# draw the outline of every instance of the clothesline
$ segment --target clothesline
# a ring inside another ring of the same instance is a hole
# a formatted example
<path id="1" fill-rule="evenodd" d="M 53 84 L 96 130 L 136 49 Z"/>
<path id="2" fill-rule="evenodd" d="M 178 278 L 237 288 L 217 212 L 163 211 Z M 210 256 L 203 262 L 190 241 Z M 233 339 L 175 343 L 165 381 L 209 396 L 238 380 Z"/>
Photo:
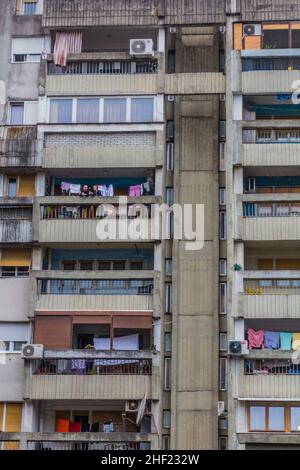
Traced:
<path id="1" fill-rule="evenodd" d="M 300 333 L 284 332 L 280 332 L 260 330 L 256 331 L 252 329 L 248 329 L 247 333 L 249 350 L 254 349 L 277 349 L 289 351 L 292 350 L 300 350 Z"/>

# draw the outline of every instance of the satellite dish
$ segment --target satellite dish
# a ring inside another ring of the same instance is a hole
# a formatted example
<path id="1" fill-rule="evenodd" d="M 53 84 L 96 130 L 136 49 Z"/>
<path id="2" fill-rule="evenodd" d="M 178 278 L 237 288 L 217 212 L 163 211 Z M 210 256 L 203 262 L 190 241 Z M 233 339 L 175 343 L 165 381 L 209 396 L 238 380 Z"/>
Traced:
<path id="1" fill-rule="evenodd" d="M 136 423 L 138 426 L 140 424 L 145 414 L 146 406 L 146 402 L 147 398 L 146 394 L 145 394 L 138 408 L 137 414 Z"/>

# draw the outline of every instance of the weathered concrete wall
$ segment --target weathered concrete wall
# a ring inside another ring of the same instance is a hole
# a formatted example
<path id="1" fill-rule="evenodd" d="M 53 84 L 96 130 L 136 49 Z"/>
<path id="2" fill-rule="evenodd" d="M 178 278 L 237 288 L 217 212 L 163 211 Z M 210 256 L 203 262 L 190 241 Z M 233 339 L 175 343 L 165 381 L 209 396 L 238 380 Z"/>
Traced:
<path id="1" fill-rule="evenodd" d="M 218 129 L 219 103 L 218 99 L 207 95 L 178 98 L 175 107 L 175 172 L 174 176 L 175 202 L 205 205 L 205 238 L 204 249 L 197 251 L 185 251 L 185 241 L 174 242 L 173 253 L 174 284 L 173 315 L 172 421 L 173 440 L 172 449 L 212 449 L 217 447 L 217 416 L 216 409 L 218 393 L 217 373 L 218 365 L 217 333 L 218 329 L 218 259 L 219 251 L 218 228 L 218 169 L 217 165 L 218 145 Z"/>
<path id="2" fill-rule="evenodd" d="M 0 81 L 4 81 L 5 100 L 7 96 L 7 88 L 9 76 L 9 70 L 11 47 L 11 34 L 12 24 L 13 2 L 10 0 L 2 0 L 0 3 L 0 45 L 1 43 L 0 52 Z M 0 100 L 0 123 L 4 122 L 6 118 L 5 111 L 5 104 Z M 0 91 L 4 90 L 3 89 L 3 84 L 0 83 Z"/>
<path id="3" fill-rule="evenodd" d="M 11 402 L 16 401 L 22 401 L 24 395 L 25 373 L 24 365 L 24 361 L 19 354 L 5 354 L 5 361 L 4 365 L 1 359 L 0 364 L 0 375 L 1 379 L 0 394 L 0 401 L 7 401 Z"/>
<path id="4" fill-rule="evenodd" d="M 27 316 L 29 315 L 30 289 L 30 285 L 29 278 L 1 278 L 0 287 L 0 297 L 1 301 L 0 310 L 0 320 L 12 322 L 17 321 L 24 321 L 28 320 Z"/>

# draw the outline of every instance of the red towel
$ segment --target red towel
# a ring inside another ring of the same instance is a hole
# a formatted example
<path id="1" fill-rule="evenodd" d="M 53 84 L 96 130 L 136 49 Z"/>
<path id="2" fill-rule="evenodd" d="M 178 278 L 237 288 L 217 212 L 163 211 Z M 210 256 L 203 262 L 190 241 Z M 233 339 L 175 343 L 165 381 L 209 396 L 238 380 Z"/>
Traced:
<path id="1" fill-rule="evenodd" d="M 81 423 L 70 422 L 70 432 L 81 432 Z"/>
<path id="2" fill-rule="evenodd" d="M 260 330 L 256 331 L 252 329 L 249 329 L 248 332 L 248 338 L 249 350 L 253 349 L 251 348 L 264 349 L 264 334 L 265 334 L 264 330 Z"/>

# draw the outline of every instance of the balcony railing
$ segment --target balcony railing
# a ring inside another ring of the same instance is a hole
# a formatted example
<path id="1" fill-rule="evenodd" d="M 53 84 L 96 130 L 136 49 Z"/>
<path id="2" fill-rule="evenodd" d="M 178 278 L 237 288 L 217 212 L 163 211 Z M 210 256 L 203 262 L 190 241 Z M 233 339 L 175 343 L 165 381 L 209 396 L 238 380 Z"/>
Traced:
<path id="1" fill-rule="evenodd" d="M 243 129 L 243 143 L 249 144 L 254 143 L 260 144 L 267 143 L 300 143 L 300 129 L 254 129 Z"/>
<path id="2" fill-rule="evenodd" d="M 152 375 L 152 361 L 149 359 L 102 359 L 67 359 L 45 360 L 41 360 L 33 361 L 33 375 L 84 375 L 88 376 L 101 375 Z"/>
<path id="3" fill-rule="evenodd" d="M 115 218 L 119 218 L 118 206 L 114 206 L 110 204 L 85 204 L 77 205 L 71 204 L 69 205 L 53 205 L 41 206 L 41 219 L 64 219 L 92 219 Z M 133 219 L 140 216 L 147 219 L 151 217 L 151 207 L 144 205 L 134 204 L 128 206 L 126 218 L 128 217 Z M 1 212 L 0 217 L 1 219 Z"/>
<path id="4" fill-rule="evenodd" d="M 138 433 L 126 432 L 126 436 L 123 432 L 109 433 L 100 432 L 62 433 L 20 433 L 0 432 L 0 450 L 36 450 L 40 451 L 55 450 L 118 450 L 122 451 L 131 450 L 149 450 L 152 448 L 158 448 L 158 440 L 157 435 L 144 433 Z"/>
<path id="5" fill-rule="evenodd" d="M 300 203 L 247 203 L 249 202 L 243 204 L 243 214 L 245 218 L 252 217 L 298 217 L 300 214 Z"/>
<path id="6" fill-rule="evenodd" d="M 293 364 L 292 359 L 283 359 L 285 360 L 278 359 L 274 360 L 268 359 L 247 359 L 244 363 L 244 374 L 247 375 L 300 375 L 300 364 Z"/>
<path id="7" fill-rule="evenodd" d="M 32 216 L 32 207 L 20 206 L 21 207 L 15 206 L 3 206 L 1 207 L 0 208 L 0 220 L 31 220 Z"/>
<path id="8" fill-rule="evenodd" d="M 300 279 L 263 279 L 257 280 L 254 279 L 250 280 L 244 280 L 244 293 L 248 295 L 253 295 L 276 294 L 300 294 Z"/>
<path id="9" fill-rule="evenodd" d="M 101 279 L 89 280 L 67 279 L 38 279 L 38 291 L 39 295 L 118 295 L 152 295 L 153 289 L 154 287 L 153 280 L 141 279 L 134 280 L 126 279 Z"/>
<path id="10" fill-rule="evenodd" d="M 242 72 L 269 71 L 275 71 L 282 70 L 280 71 L 295 70 L 300 70 L 300 59 L 297 57 L 274 57 L 270 58 L 264 57 L 257 58 L 242 58 Z"/>
<path id="11" fill-rule="evenodd" d="M 82 61 L 70 62 L 63 68 L 54 64 L 55 63 L 48 62 L 47 67 L 47 75 L 58 75 L 91 74 L 104 75 L 141 74 L 155 74 L 158 70 L 158 64 L 156 60 L 148 61 Z"/>

